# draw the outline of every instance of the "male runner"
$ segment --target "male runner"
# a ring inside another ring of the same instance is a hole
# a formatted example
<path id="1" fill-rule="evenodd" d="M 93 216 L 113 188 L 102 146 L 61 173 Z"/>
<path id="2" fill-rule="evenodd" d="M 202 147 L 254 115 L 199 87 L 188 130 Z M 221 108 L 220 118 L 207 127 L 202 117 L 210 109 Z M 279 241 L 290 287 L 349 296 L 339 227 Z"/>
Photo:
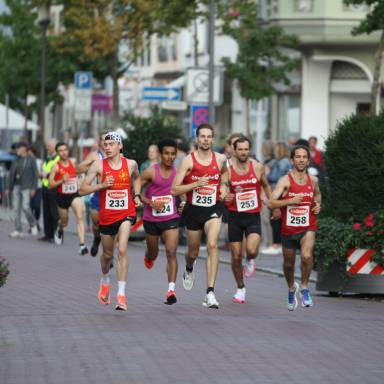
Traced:
<path id="1" fill-rule="evenodd" d="M 72 207 L 73 212 L 74 212 L 77 225 L 77 231 L 80 244 L 79 251 L 79 255 L 86 255 L 89 251 L 85 244 L 85 229 L 83 215 L 84 208 L 83 203 L 78 193 L 78 182 L 75 167 L 73 163 L 69 158 L 69 152 L 68 145 L 63 142 L 56 143 L 56 151 L 58 154 L 60 159 L 52 168 L 49 177 L 49 188 L 52 189 L 57 188 L 57 201 L 59 216 L 58 226 L 54 235 L 54 240 L 57 245 L 62 245 L 64 234 L 63 230 L 68 224 L 68 213 L 69 207 Z"/>
<path id="2" fill-rule="evenodd" d="M 178 169 L 171 191 L 173 195 L 186 194 L 187 202 L 183 211 L 183 217 L 185 221 L 188 247 L 186 258 L 186 269 L 183 275 L 183 285 L 185 290 L 191 290 L 193 286 L 195 277 L 193 267 L 199 252 L 202 231 L 206 233 L 208 254 L 207 261 L 207 291 L 202 305 L 209 308 L 218 308 L 219 304 L 214 293 L 214 286 L 216 278 L 219 260 L 217 243 L 221 225 L 222 207 L 220 199 L 224 199 L 228 189 L 226 184 L 228 178 L 225 155 L 214 152 L 212 148 L 214 133 L 214 128 L 209 124 L 201 124 L 196 131 L 196 139 L 197 149 L 183 159 Z"/>
<path id="3" fill-rule="evenodd" d="M 110 303 L 110 278 L 109 274 L 113 251 L 115 237 L 118 243 L 118 262 L 117 267 L 118 289 L 116 310 L 127 310 L 125 291 L 128 269 L 128 261 L 127 248 L 131 225 L 136 221 L 136 208 L 141 206 L 140 193 L 141 186 L 137 163 L 120 155 L 122 144 L 121 136 L 115 132 L 111 132 L 104 136 L 104 151 L 107 157 L 102 160 L 95 161 L 91 166 L 79 192 L 84 195 L 100 191 L 100 204 L 99 223 L 103 253 L 100 260 L 102 273 L 98 297 L 101 304 L 106 305 Z M 132 198 L 131 187 L 131 177 L 133 181 L 134 198 Z M 99 178 L 97 184 L 91 184 L 95 178 Z"/>
<path id="4" fill-rule="evenodd" d="M 261 229 L 260 212 L 262 208 L 261 193 L 262 186 L 268 199 L 271 194 L 271 188 L 265 175 L 264 166 L 257 161 L 250 158 L 251 142 L 247 137 L 243 136 L 234 141 L 233 147 L 233 154 L 229 168 L 229 178 L 230 192 L 226 197 L 225 201 L 229 211 L 228 224 L 228 238 L 230 243 L 232 256 L 232 268 L 237 285 L 237 290 L 233 298 L 234 302 L 241 303 L 245 302 L 246 289 L 244 285 L 243 276 L 249 278 L 255 271 L 255 259 L 257 256 L 261 238 Z M 244 233 L 246 237 L 245 249 L 246 253 L 246 263 L 242 271 L 242 248 Z"/>
<path id="5" fill-rule="evenodd" d="M 270 198 L 270 208 L 282 208 L 282 223 L 281 234 L 284 262 L 283 266 L 284 270 L 284 274 L 288 285 L 288 310 L 292 311 L 297 308 L 298 303 L 297 298 L 297 294 L 299 290 L 299 286 L 294 280 L 295 261 L 296 249 L 301 249 L 301 286 L 300 291 L 303 307 L 310 307 L 314 305 L 308 288 L 308 284 L 313 262 L 313 250 L 315 239 L 315 231 L 317 230 L 316 215 L 320 212 L 321 200 L 321 195 L 317 178 L 313 176 L 308 175 L 306 171 L 309 164 L 310 156 L 309 148 L 305 146 L 299 145 L 293 148 L 291 152 L 291 159 L 293 163 L 293 170 L 279 180 Z"/>
<path id="6" fill-rule="evenodd" d="M 91 210 L 92 228 L 94 237 L 90 252 L 93 257 L 96 257 L 101 239 L 99 229 L 99 191 L 92 194 L 91 201 Z M 103 148 L 103 143 L 105 135 L 111 131 L 109 130 L 105 130 L 100 133 L 99 138 L 98 145 L 98 149 L 89 153 L 83 161 L 76 166 L 76 170 L 78 174 L 82 173 L 86 173 L 90 167 L 95 161 L 100 160 L 106 157 Z"/>
<path id="7" fill-rule="evenodd" d="M 171 195 L 171 187 L 176 174 L 176 168 L 174 167 L 177 151 L 177 145 L 175 141 L 170 139 L 164 139 L 158 145 L 160 156 L 160 163 L 152 165 L 144 170 L 141 176 L 142 187 L 148 184 L 142 200 L 145 204 L 143 219 L 146 236 L 147 249 L 144 259 L 144 263 L 148 270 L 152 268 L 159 251 L 158 245 L 160 236 L 164 241 L 167 258 L 168 290 L 166 298 L 164 303 L 170 305 L 176 303 L 175 286 L 177 271 L 177 263 L 176 250 L 178 245 L 179 235 L 179 215 L 176 203 L 176 198 Z"/>

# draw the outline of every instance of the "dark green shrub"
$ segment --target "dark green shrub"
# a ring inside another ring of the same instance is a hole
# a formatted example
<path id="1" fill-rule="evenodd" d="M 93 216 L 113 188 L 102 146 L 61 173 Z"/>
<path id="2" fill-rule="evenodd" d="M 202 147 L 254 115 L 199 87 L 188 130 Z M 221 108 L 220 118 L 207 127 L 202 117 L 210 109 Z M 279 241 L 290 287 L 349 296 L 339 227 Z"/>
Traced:
<path id="1" fill-rule="evenodd" d="M 326 141 L 325 161 L 328 177 L 328 186 L 323 205 L 323 215 L 337 218 L 342 221 L 350 219 L 361 220 L 371 212 L 375 212 L 384 207 L 384 112 L 377 116 L 365 116 L 361 114 L 353 115 L 343 120 Z"/>
<path id="2" fill-rule="evenodd" d="M 173 116 L 165 115 L 157 111 L 153 111 L 153 115 L 147 118 L 139 117 L 129 114 L 123 118 L 122 124 L 128 136 L 126 140 L 124 140 L 124 155 L 137 161 L 139 165 L 147 159 L 147 149 L 152 144 L 156 144 L 161 140 L 165 138 L 179 138 L 186 142 L 184 134 L 181 127 L 178 122 Z"/>
<path id="3" fill-rule="evenodd" d="M 6 283 L 7 277 L 9 274 L 9 263 L 4 258 L 0 257 L 0 287 L 4 285 Z"/>

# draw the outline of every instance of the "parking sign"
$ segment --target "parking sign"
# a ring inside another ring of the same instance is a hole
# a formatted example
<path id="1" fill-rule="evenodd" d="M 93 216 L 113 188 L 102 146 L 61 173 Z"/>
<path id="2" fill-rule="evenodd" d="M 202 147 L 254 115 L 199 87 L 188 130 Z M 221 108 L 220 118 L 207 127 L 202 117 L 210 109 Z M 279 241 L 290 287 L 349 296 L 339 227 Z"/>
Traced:
<path id="1" fill-rule="evenodd" d="M 76 89 L 87 90 L 93 89 L 92 88 L 92 84 L 93 76 L 92 72 L 84 72 L 80 71 L 75 73 L 75 85 Z"/>

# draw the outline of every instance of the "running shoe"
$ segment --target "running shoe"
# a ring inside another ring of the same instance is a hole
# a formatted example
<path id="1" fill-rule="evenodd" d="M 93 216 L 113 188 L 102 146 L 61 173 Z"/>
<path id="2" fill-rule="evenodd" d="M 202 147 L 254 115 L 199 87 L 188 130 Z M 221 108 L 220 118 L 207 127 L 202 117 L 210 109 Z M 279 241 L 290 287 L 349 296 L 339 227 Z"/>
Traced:
<path id="1" fill-rule="evenodd" d="M 106 284 L 100 283 L 100 285 L 98 295 L 98 299 L 101 304 L 106 305 L 110 304 L 110 297 L 109 292 L 110 288 L 110 284 Z"/>
<path id="2" fill-rule="evenodd" d="M 125 311 L 127 310 L 127 306 L 126 297 L 123 295 L 117 295 L 117 304 L 115 309 L 118 310 Z"/>
<path id="3" fill-rule="evenodd" d="M 243 275 L 245 278 L 249 278 L 254 274 L 256 270 L 255 261 L 254 259 L 250 259 L 252 260 L 247 260 L 243 268 Z"/>
<path id="4" fill-rule="evenodd" d="M 288 293 L 288 298 L 287 307 L 289 311 L 294 311 L 297 307 L 298 305 L 297 294 L 299 290 L 299 287 L 297 282 L 295 282 L 294 285 L 294 290 L 289 290 Z"/>
<path id="5" fill-rule="evenodd" d="M 301 306 L 304 307 L 312 307 L 313 305 L 313 301 L 310 293 L 308 289 L 306 288 L 300 290 L 301 302 L 302 300 Z"/>
<path id="6" fill-rule="evenodd" d="M 91 247 L 91 251 L 90 252 L 93 257 L 96 257 L 97 253 L 98 253 L 99 245 L 101 241 L 101 237 L 95 237 L 93 241 L 93 243 Z"/>
<path id="7" fill-rule="evenodd" d="M 183 281 L 182 279 L 184 289 L 189 291 L 190 290 L 191 290 L 194 284 L 195 276 L 194 270 L 192 270 L 192 272 L 185 271 L 183 274 Z"/>
<path id="8" fill-rule="evenodd" d="M 144 260 L 144 264 L 147 269 L 151 269 L 152 268 L 154 264 L 154 260 L 149 259 L 145 253 Z"/>
<path id="9" fill-rule="evenodd" d="M 203 306 L 208 308 L 217 309 L 219 308 L 219 304 L 217 300 L 213 291 L 209 291 L 211 292 L 207 293 L 202 304 Z"/>
<path id="10" fill-rule="evenodd" d="M 177 299 L 174 291 L 168 291 L 167 295 L 166 296 L 166 301 L 165 299 L 164 304 L 171 305 L 177 302 Z"/>
<path id="11" fill-rule="evenodd" d="M 54 234 L 54 241 L 56 245 L 60 245 L 64 242 L 63 241 L 64 234 L 62 229 L 57 228 L 57 229 Z"/>
<path id="12" fill-rule="evenodd" d="M 39 232 L 39 230 L 37 226 L 37 225 L 31 227 L 31 232 L 32 236 L 37 236 Z"/>
<path id="13" fill-rule="evenodd" d="M 86 245 L 81 245 L 79 248 L 79 254 L 83 256 L 88 254 L 89 252 L 89 251 Z"/>
<path id="14" fill-rule="evenodd" d="M 245 303 L 245 299 L 246 291 L 245 287 L 243 288 L 238 288 L 234 296 L 233 297 L 232 301 L 235 303 Z"/>
<path id="15" fill-rule="evenodd" d="M 9 235 L 9 237 L 14 238 L 21 238 L 23 237 L 23 233 L 22 233 L 19 231 L 16 230 L 12 231 Z"/>

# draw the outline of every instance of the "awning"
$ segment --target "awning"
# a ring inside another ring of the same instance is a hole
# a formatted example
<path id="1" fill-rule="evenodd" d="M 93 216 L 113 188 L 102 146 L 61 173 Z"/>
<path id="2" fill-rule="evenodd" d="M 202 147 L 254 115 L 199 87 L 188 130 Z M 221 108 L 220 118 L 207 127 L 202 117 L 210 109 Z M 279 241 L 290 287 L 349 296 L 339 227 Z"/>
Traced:
<path id="1" fill-rule="evenodd" d="M 0 104 L 0 129 L 19 130 L 24 130 L 25 124 L 25 117 L 21 114 L 9 108 L 7 112 L 6 105 Z M 35 123 L 29 120 L 27 122 L 27 130 L 39 130 L 39 126 Z"/>

